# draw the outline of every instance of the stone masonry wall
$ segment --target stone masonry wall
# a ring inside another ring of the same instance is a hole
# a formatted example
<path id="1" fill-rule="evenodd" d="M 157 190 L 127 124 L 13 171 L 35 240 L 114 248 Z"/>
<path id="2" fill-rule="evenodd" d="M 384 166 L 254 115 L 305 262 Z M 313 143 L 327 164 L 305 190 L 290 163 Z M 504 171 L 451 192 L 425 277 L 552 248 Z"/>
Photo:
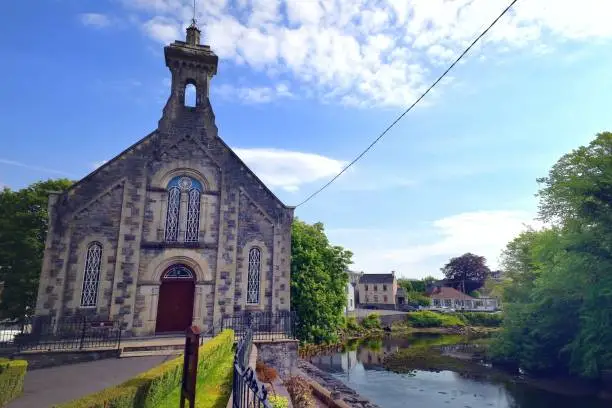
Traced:
<path id="1" fill-rule="evenodd" d="M 292 375 L 297 367 L 298 355 L 298 346 L 299 342 L 296 340 L 278 340 L 280 341 L 266 342 L 262 342 L 256 341 L 255 344 L 258 350 L 258 358 L 266 364 L 276 369 L 281 379 Z"/>

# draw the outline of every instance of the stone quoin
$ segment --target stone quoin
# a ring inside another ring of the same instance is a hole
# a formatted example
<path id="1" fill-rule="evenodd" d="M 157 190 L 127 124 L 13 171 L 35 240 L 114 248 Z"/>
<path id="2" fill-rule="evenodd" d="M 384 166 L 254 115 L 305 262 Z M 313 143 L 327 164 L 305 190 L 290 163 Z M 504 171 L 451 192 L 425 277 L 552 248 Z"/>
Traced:
<path id="1" fill-rule="evenodd" d="M 50 315 L 55 317 L 88 316 L 122 321 L 127 335 L 150 335 L 155 333 L 182 332 L 192 324 L 201 327 L 203 334 L 222 318 L 245 311 L 281 311 L 290 309 L 290 274 L 291 230 L 294 208 L 284 205 L 219 137 L 209 96 L 210 81 L 217 72 L 218 58 L 208 45 L 200 45 L 200 32 L 194 22 L 187 30 L 186 41 L 176 41 L 164 48 L 165 62 L 171 73 L 171 92 L 156 130 L 63 192 L 50 194 L 48 209 L 50 219 L 36 308 L 36 315 Z M 195 106 L 186 106 L 186 87 L 195 87 Z"/>

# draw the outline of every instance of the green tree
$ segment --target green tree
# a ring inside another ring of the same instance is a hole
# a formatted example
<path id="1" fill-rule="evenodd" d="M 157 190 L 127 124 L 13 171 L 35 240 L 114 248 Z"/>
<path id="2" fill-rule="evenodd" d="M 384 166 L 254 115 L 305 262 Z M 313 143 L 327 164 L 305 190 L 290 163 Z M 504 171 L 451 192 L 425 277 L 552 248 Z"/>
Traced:
<path id="1" fill-rule="evenodd" d="M 406 291 L 406 293 L 414 291 L 413 290 L 412 280 L 401 278 L 399 279 L 398 280 L 398 286 L 402 288 Z"/>
<path id="2" fill-rule="evenodd" d="M 565 372 L 595 379 L 603 369 L 612 369 L 612 273 L 612 190 L 612 133 L 599 133 L 588 146 L 583 146 L 563 156 L 552 168 L 547 177 L 539 179 L 540 217 L 553 227 L 542 231 L 528 230 L 511 242 L 503 253 L 503 266 L 508 278 L 503 284 L 503 292 L 506 308 L 503 330 L 492 346 L 492 354 L 500 360 L 513 363 L 536 372 Z"/>
<path id="3" fill-rule="evenodd" d="M 466 253 L 460 256 L 452 258 L 441 270 L 445 274 L 446 279 L 450 281 L 452 286 L 465 292 L 468 293 L 483 286 L 491 271 L 486 264 L 486 258 L 470 253 Z"/>
<path id="4" fill-rule="evenodd" d="M 29 313 L 35 305 L 48 225 L 48 215 L 47 211 L 48 195 L 50 191 L 61 191 L 66 189 L 73 183 L 66 179 L 59 179 L 37 182 L 17 192 L 5 187 L 0 193 L 0 282 L 4 282 L 4 289 L 1 294 L 0 301 L 0 318 L 19 318 Z"/>
<path id="5" fill-rule="evenodd" d="M 346 286 L 348 282 L 347 268 L 351 264 L 352 253 L 339 246 L 331 245 L 326 237 L 322 222 L 311 225 L 296 219 L 292 225 L 291 298 L 292 310 L 296 311 L 299 321 L 297 333 L 300 340 L 312 343 L 321 343 L 336 340 L 337 332 L 343 321 L 343 311 L 347 301 Z"/>

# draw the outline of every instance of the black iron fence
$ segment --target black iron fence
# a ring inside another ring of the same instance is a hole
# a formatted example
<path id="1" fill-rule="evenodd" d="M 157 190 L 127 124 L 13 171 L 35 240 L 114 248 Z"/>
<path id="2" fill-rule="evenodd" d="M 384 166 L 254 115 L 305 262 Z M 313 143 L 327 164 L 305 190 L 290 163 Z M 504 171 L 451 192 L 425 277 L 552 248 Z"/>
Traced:
<path id="1" fill-rule="evenodd" d="M 11 322 L 0 322 L 0 349 L 16 349 L 20 351 L 53 351 L 99 349 L 119 349 L 121 341 L 121 323 L 117 321 L 102 320 L 84 317 L 74 317 L 58 319 L 46 316 L 36 316 L 24 320 Z"/>
<path id="2" fill-rule="evenodd" d="M 247 312 L 222 319 L 221 329 L 232 329 L 237 338 L 243 338 L 247 331 L 251 331 L 254 340 L 266 340 L 295 339 L 295 326 L 297 322 L 296 312 L 283 311 L 281 312 Z"/>
<path id="3" fill-rule="evenodd" d="M 249 358 L 252 347 L 252 342 L 254 333 L 251 329 L 246 329 L 242 337 L 238 343 L 234 358 L 233 381 L 232 408 L 272 408 L 267 398 L 267 390 L 257 380 L 254 372 L 248 363 Z"/>

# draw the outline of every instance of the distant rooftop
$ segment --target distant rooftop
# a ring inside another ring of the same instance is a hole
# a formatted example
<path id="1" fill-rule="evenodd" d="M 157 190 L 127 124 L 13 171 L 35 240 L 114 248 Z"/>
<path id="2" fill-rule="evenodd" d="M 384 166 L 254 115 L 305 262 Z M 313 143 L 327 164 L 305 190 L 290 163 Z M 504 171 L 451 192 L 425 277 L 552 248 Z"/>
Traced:
<path id="1" fill-rule="evenodd" d="M 391 283 L 393 283 L 395 278 L 394 274 L 388 273 L 390 274 L 363 274 L 360 279 L 358 283 L 367 284 Z"/>
<path id="2" fill-rule="evenodd" d="M 429 297 L 433 299 L 449 299 L 470 300 L 474 300 L 476 299 L 455 289 L 450 287 L 437 287 L 430 293 Z"/>

